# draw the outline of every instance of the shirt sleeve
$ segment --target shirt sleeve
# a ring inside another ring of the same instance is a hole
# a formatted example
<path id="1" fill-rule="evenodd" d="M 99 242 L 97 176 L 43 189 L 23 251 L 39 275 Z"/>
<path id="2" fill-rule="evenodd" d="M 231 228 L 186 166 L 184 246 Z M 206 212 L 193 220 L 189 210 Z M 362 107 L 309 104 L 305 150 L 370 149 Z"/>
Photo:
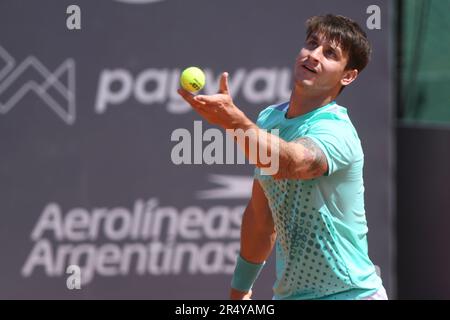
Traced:
<path id="1" fill-rule="evenodd" d="M 363 157 L 361 144 L 356 132 L 352 125 L 346 121 L 340 120 L 321 120 L 311 125 L 304 137 L 307 137 L 314 141 L 322 150 L 327 158 L 328 166 L 328 170 L 327 175 L 330 175 L 349 166 L 349 165 Z"/>

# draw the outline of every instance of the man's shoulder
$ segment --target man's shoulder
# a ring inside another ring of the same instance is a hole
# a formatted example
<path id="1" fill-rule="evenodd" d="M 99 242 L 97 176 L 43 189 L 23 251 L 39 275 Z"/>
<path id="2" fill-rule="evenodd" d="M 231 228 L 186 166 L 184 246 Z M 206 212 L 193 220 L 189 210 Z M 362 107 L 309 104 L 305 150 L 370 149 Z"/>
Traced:
<path id="1" fill-rule="evenodd" d="M 354 126 L 349 116 L 346 108 L 337 104 L 335 104 L 328 109 L 318 112 L 314 115 L 308 125 L 312 128 L 320 128 L 327 129 L 338 132 L 351 132 L 357 136 L 356 128 Z"/>
<path id="2" fill-rule="evenodd" d="M 357 155 L 358 160 L 359 158 L 363 157 L 362 144 L 356 129 L 350 119 L 347 113 L 347 109 L 338 105 L 336 105 L 331 108 L 317 115 L 309 124 L 306 136 L 314 138 L 325 144 L 330 144 L 337 148 L 344 150 L 350 148 L 349 153 Z"/>
<path id="3" fill-rule="evenodd" d="M 335 121 L 347 121 L 351 122 L 346 107 L 334 103 L 329 107 L 324 109 L 320 109 L 316 110 L 312 117 L 312 121 L 326 120 Z"/>

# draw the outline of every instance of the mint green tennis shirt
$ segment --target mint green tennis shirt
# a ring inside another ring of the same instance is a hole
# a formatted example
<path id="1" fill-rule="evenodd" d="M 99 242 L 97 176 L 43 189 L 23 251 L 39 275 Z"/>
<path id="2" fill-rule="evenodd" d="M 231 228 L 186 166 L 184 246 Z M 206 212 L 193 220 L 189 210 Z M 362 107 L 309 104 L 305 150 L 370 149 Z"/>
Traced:
<path id="1" fill-rule="evenodd" d="M 279 137 L 288 142 L 304 137 L 310 138 L 323 150 L 328 162 L 328 171 L 326 175 L 311 180 L 289 179 L 275 181 L 271 176 L 262 175 L 259 169 L 255 169 L 255 177 L 260 183 L 268 200 L 277 232 L 276 251 L 276 281 L 274 285 L 274 299 L 360 299 L 373 294 L 383 285 L 381 279 L 376 273 L 375 267 L 368 255 L 367 234 L 368 230 L 364 206 L 364 194 L 363 173 L 364 155 L 358 135 L 348 116 L 346 108 L 340 106 L 334 102 L 306 114 L 290 119 L 284 117 L 288 108 L 288 103 L 268 107 L 260 113 L 256 125 L 265 130 L 279 129 Z"/>

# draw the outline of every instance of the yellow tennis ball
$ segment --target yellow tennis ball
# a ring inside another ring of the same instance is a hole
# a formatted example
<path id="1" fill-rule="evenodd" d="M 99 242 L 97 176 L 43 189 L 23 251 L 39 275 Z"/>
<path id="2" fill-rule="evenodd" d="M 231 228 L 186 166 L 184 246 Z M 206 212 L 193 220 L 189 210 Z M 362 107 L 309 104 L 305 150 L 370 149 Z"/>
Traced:
<path id="1" fill-rule="evenodd" d="M 180 79 L 180 83 L 182 87 L 186 90 L 190 92 L 196 92 L 200 90 L 204 87 L 205 83 L 205 75 L 203 71 L 197 67 L 189 67 L 184 70 L 181 75 Z"/>

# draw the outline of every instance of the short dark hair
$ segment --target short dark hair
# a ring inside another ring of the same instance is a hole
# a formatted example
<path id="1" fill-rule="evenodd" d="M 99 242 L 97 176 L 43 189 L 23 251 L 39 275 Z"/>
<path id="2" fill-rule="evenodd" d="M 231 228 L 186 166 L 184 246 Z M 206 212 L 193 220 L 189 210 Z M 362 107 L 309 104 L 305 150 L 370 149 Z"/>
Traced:
<path id="1" fill-rule="evenodd" d="M 348 53 L 348 62 L 346 66 L 346 70 L 357 69 L 359 73 L 366 67 L 370 59 L 371 52 L 372 50 L 366 34 L 356 22 L 349 18 L 339 15 L 328 14 L 323 16 L 314 16 L 308 19 L 306 23 L 307 29 L 307 40 L 313 34 L 318 34 L 325 37 L 328 41 L 335 42 L 340 46 L 344 53 Z"/>

